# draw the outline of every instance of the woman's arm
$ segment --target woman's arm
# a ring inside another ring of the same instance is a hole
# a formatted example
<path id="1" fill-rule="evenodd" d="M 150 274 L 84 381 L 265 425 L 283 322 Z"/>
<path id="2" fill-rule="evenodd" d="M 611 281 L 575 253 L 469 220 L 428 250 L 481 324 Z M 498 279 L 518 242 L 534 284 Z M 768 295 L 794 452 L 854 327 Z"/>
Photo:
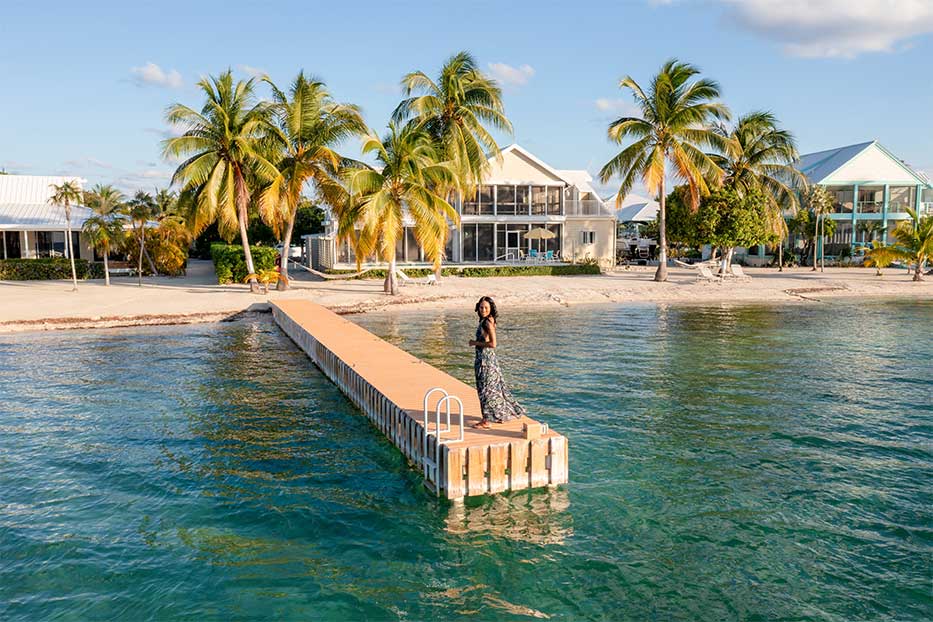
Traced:
<path id="1" fill-rule="evenodd" d="M 495 348 L 497 344 L 496 335 L 495 323 L 491 321 L 484 323 L 483 334 L 486 338 L 484 341 L 472 340 L 470 342 L 470 346 L 484 348 Z"/>

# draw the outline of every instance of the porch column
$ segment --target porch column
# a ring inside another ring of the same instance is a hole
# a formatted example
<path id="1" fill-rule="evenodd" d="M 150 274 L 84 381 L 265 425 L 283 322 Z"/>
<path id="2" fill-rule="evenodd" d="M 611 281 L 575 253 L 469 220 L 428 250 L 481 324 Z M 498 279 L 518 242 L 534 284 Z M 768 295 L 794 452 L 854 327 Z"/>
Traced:
<path id="1" fill-rule="evenodd" d="M 34 256 L 30 248 L 29 242 L 28 231 L 23 232 L 24 239 L 24 243 L 22 247 L 22 253 L 24 258 L 31 258 Z"/>
<path id="2" fill-rule="evenodd" d="M 850 245 L 853 252 L 853 255 L 856 244 L 856 228 L 857 222 L 858 206 L 859 184 L 853 184 L 853 207 L 851 223 L 852 225 L 852 230 L 851 234 L 852 236 Z"/>
<path id="3" fill-rule="evenodd" d="M 920 214 L 922 198 L 922 193 L 923 189 L 921 184 L 916 186 L 916 197 L 915 210 L 919 216 Z"/>
<path id="4" fill-rule="evenodd" d="M 886 245 L 887 241 L 887 214 L 889 206 L 889 201 L 890 189 L 889 184 L 884 184 L 883 191 L 882 227 L 882 240 Z"/>

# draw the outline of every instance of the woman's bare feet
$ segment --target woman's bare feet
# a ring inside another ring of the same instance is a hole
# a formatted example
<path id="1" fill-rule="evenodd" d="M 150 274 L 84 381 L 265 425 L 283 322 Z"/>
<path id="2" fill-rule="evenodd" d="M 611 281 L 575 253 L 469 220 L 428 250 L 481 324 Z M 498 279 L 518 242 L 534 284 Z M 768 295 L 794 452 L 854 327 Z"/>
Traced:
<path id="1" fill-rule="evenodd" d="M 489 429 L 491 426 L 487 420 L 483 419 L 478 422 L 473 424 L 471 427 L 477 429 Z"/>

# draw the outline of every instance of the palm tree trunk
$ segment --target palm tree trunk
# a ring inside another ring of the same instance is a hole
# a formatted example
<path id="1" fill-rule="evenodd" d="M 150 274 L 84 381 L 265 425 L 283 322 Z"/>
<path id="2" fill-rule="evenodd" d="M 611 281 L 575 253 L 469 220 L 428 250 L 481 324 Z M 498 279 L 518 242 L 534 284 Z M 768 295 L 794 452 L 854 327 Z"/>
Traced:
<path id="1" fill-rule="evenodd" d="M 288 264 L 290 252 L 290 244 L 297 212 L 297 205 L 296 209 L 292 211 L 291 216 L 285 234 L 283 241 L 283 248 L 279 270 L 280 278 L 277 283 L 277 291 L 284 291 L 289 288 L 288 269 Z"/>
<path id="2" fill-rule="evenodd" d="M 815 216 L 816 220 L 814 228 L 813 245 L 813 256 L 812 271 L 817 271 L 817 252 L 819 235 L 819 216 L 818 212 Z"/>
<path id="3" fill-rule="evenodd" d="M 723 257 L 721 262 L 720 275 L 725 276 L 730 272 L 731 261 L 733 253 L 733 247 L 730 247 L 723 249 Z"/>
<path id="4" fill-rule="evenodd" d="M 664 182 L 664 175 L 666 171 L 662 171 L 661 181 L 659 187 L 659 265 L 654 278 L 655 282 L 663 282 L 667 280 L 667 251 L 666 228 L 666 202 Z"/>
<path id="5" fill-rule="evenodd" d="M 393 253 L 389 263 L 389 272 L 385 286 L 385 293 L 393 296 L 398 294 L 398 285 L 396 272 L 397 268 L 396 260 L 393 246 Z"/>
<path id="6" fill-rule="evenodd" d="M 779 268 L 779 272 L 783 272 L 783 240 L 780 240 L 778 246 L 778 254 Z"/>
<path id="7" fill-rule="evenodd" d="M 243 248 L 248 275 L 256 273 L 249 244 L 247 231 L 248 209 L 249 196 L 246 188 L 245 181 L 239 168 L 235 168 L 235 188 L 237 209 L 241 241 Z M 259 284 L 255 277 L 251 277 L 249 283 L 251 293 L 260 294 Z"/>
<path id="8" fill-rule="evenodd" d="M 820 235 L 820 271 L 823 272 L 825 263 L 825 244 L 824 240 L 825 232 L 825 217 L 823 217 L 820 222 L 821 226 Z M 853 232 L 853 238 L 854 236 L 854 230 Z"/>
<path id="9" fill-rule="evenodd" d="M 145 245 L 145 226 L 143 226 L 142 233 L 143 237 L 143 241 L 142 250 L 148 264 L 153 275 L 158 275 L 158 272 L 154 263 Z"/>
<path id="10" fill-rule="evenodd" d="M 73 291 L 77 291 L 77 283 L 75 262 L 70 223 L 70 207 L 66 204 L 65 208 L 67 228 L 66 247 L 70 260 L 73 284 Z"/>
<path id="11" fill-rule="evenodd" d="M 916 282 L 925 280 L 922 277 L 922 261 L 918 258 L 914 273 L 914 275 L 912 280 Z"/>
<path id="12" fill-rule="evenodd" d="M 105 246 L 103 250 L 103 259 L 105 275 L 105 284 L 108 288 L 110 286 L 109 267 L 108 258 L 109 252 L 109 248 Z"/>
<path id="13" fill-rule="evenodd" d="M 138 286 L 141 287 L 142 285 L 142 266 L 144 243 L 144 225 L 140 229 L 140 246 L 138 256 L 138 264 L 137 268 L 138 282 Z"/>

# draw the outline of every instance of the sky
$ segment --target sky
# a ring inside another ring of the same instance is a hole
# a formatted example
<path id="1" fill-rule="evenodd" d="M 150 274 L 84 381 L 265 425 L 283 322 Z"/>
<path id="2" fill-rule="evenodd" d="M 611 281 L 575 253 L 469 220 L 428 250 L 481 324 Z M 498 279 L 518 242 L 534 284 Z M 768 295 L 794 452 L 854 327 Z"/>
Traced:
<path id="1" fill-rule="evenodd" d="M 676 0 L 489 2 L 372 1 L 336 2 L 213 2 L 205 0 L 142 2 L 58 2 L 5 0 L 0 27 L 0 169 L 19 174 L 80 176 L 92 183 L 112 183 L 126 191 L 167 186 L 174 166 L 161 158 L 160 141 L 175 131 L 163 122 L 165 108 L 176 101 L 199 109 L 198 79 L 231 68 L 243 78 L 265 73 L 284 88 L 301 68 L 325 80 L 337 100 L 360 104 L 370 127 L 381 133 L 403 93 L 398 85 L 403 74 L 416 69 L 435 76 L 446 58 L 462 49 L 473 53 L 483 70 L 500 81 L 515 136 L 498 136 L 501 146 L 517 142 L 556 168 L 597 170 L 621 148 L 606 139 L 607 124 L 633 110 L 632 98 L 617 85 L 626 74 L 645 85 L 665 60 L 673 57 L 698 65 L 704 76 L 716 79 L 733 114 L 770 109 L 797 138 L 801 154 L 875 139 L 916 168 L 933 175 L 933 0 Z M 359 157 L 358 143 L 343 146 L 347 156 Z M 616 190 L 612 183 L 598 187 L 606 195 Z"/>

